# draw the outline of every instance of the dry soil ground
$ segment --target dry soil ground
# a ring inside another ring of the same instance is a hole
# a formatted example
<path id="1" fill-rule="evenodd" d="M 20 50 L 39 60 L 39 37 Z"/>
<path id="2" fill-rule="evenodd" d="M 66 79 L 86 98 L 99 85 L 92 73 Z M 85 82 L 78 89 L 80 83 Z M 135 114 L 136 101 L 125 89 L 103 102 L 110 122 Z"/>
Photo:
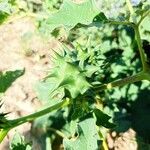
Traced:
<path id="1" fill-rule="evenodd" d="M 59 43 L 53 39 L 49 40 L 46 38 L 40 36 L 36 31 L 35 21 L 30 18 L 23 18 L 15 21 L 11 23 L 0 26 L 0 71 L 12 70 L 25 68 L 25 74 L 14 82 L 12 86 L 8 89 L 3 97 L 4 104 L 3 109 L 6 112 L 11 112 L 7 117 L 13 119 L 25 115 L 29 114 L 37 110 L 41 104 L 37 99 L 34 91 L 33 86 L 36 82 L 44 77 L 51 66 L 51 62 L 50 57 L 52 53 L 52 49 L 58 49 Z M 27 123 L 11 131 L 0 146 L 0 150 L 5 150 L 9 149 L 8 146 L 11 139 L 16 130 L 28 136 L 30 135 L 30 127 L 31 127 L 30 123 Z"/>

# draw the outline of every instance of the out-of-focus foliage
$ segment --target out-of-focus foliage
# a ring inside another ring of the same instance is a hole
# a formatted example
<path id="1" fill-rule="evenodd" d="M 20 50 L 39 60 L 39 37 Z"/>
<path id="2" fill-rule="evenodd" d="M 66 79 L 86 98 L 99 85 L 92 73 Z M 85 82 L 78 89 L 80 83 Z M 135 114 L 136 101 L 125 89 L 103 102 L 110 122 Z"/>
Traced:
<path id="1" fill-rule="evenodd" d="M 16 133 L 13 138 L 10 144 L 10 149 L 13 150 L 32 150 L 31 143 L 29 143 L 25 142 L 24 136 L 22 136 L 18 133 Z"/>
<path id="2" fill-rule="evenodd" d="M 14 0 L 1 0 L 0 3 L 0 24 L 4 22 L 7 17 L 12 13 L 12 7 L 14 4 Z"/>

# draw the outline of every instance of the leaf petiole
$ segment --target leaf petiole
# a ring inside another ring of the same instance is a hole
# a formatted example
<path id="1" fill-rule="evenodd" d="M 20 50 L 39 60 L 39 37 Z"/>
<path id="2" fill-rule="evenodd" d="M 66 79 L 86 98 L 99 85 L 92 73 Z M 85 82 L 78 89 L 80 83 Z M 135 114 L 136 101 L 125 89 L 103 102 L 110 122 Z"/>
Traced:
<path id="1" fill-rule="evenodd" d="M 114 81 L 107 84 L 104 84 L 97 87 L 94 87 L 96 92 L 98 93 L 99 92 L 106 89 L 111 89 L 115 87 L 127 85 L 127 84 L 137 82 L 143 80 L 149 80 L 150 82 L 150 78 L 149 74 L 144 71 L 140 72 L 135 75 L 128 77 L 126 77 L 126 78 Z"/>

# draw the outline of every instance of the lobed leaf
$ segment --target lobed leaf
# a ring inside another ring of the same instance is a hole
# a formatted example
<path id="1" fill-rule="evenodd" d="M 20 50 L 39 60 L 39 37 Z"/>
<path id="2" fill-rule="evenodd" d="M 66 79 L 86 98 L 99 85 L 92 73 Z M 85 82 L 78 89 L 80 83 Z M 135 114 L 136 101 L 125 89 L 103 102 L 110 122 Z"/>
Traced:
<path id="1" fill-rule="evenodd" d="M 10 144 L 10 149 L 13 150 L 32 150 L 31 144 L 26 142 L 25 141 L 24 136 L 22 136 L 18 133 L 16 133 L 13 138 Z"/>
<path id="2" fill-rule="evenodd" d="M 64 4 L 63 2 L 62 6 L 59 11 L 51 15 L 48 19 L 46 23 L 49 28 L 50 31 L 52 31 L 56 28 L 64 26 L 67 30 L 69 30 L 73 28 L 78 24 L 88 25 L 92 23 L 95 16 L 99 14 L 99 11 L 96 6 L 94 0 L 87 0 L 84 2 L 80 4 L 77 4 L 73 2 L 70 0 L 64 0 Z"/>
<path id="3" fill-rule="evenodd" d="M 85 120 L 80 122 L 78 125 L 78 131 L 77 129 L 78 136 L 75 138 L 73 138 L 69 140 L 70 139 L 65 139 L 63 140 L 64 148 L 67 150 L 95 150 L 100 148 L 100 140 L 98 140 L 99 138 L 96 128 L 95 124 L 95 120 L 93 118 L 89 118 Z"/>

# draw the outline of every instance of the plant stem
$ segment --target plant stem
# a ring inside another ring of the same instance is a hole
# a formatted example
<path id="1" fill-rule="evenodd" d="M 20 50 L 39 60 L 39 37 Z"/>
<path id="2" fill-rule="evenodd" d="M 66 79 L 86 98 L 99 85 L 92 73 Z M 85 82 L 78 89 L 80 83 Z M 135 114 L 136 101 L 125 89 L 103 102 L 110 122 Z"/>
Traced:
<path id="1" fill-rule="evenodd" d="M 98 134 L 100 138 L 101 141 L 102 139 L 102 150 L 109 150 L 108 147 L 106 140 L 106 138 L 104 138 L 102 133 L 100 132 L 100 128 L 97 126 L 96 126 Z"/>
<path id="2" fill-rule="evenodd" d="M 138 27 L 145 18 L 146 17 L 150 14 L 150 10 L 146 12 L 141 18 L 137 24 Z"/>
<path id="3" fill-rule="evenodd" d="M 9 126 L 5 128 L 0 130 L 0 144 L 2 141 L 9 131 L 10 130 L 15 127 L 20 125 L 24 123 L 32 121 L 37 118 L 47 114 L 53 111 L 58 110 L 61 108 L 66 106 L 70 104 L 70 100 L 67 98 L 61 102 L 56 104 L 56 105 L 51 106 L 43 110 L 37 112 L 30 115 L 25 116 L 17 119 L 11 120 L 6 120 L 8 121 L 10 125 Z"/>
<path id="4" fill-rule="evenodd" d="M 0 143 L 1 143 L 9 131 L 11 129 L 1 129 L 0 132 Z"/>
<path id="5" fill-rule="evenodd" d="M 145 71 L 146 71 L 148 67 L 146 61 L 146 59 L 145 54 L 143 49 L 142 44 L 141 38 L 139 30 L 139 26 L 135 25 L 134 27 L 135 35 L 135 39 L 136 39 L 139 51 L 142 64 L 144 72 Z"/>
<path id="6" fill-rule="evenodd" d="M 139 26 L 140 24 L 143 20 L 150 12 L 150 11 L 146 12 L 145 14 L 137 24 L 131 22 L 125 21 L 124 22 L 118 21 L 113 21 L 111 20 L 107 22 L 109 23 L 119 25 L 128 25 L 132 27 L 134 29 L 135 33 L 135 39 L 136 39 L 139 51 L 142 64 L 143 70 L 143 71 L 148 72 L 146 71 L 150 72 L 150 66 L 147 64 L 145 54 L 142 46 L 142 42 L 139 30 Z"/>
<path id="7" fill-rule="evenodd" d="M 63 138 L 67 138 L 65 135 L 65 134 L 58 130 L 53 128 L 48 128 L 46 129 L 55 133 L 61 137 Z"/>
<path id="8" fill-rule="evenodd" d="M 25 116 L 17 119 L 11 120 L 7 120 L 10 121 L 11 124 L 13 128 L 22 124 L 28 122 L 32 121 L 37 118 L 47 114 L 55 110 L 57 110 L 70 104 L 70 103 L 69 99 L 66 99 L 61 102 L 55 105 L 49 107 L 43 110 L 37 112 L 30 115 Z"/>
<path id="9" fill-rule="evenodd" d="M 150 64 L 149 66 L 146 60 L 146 57 L 143 49 L 142 42 L 139 30 L 139 26 L 140 24 L 143 20 L 150 12 L 149 10 L 148 12 L 146 12 L 137 24 L 131 22 L 125 21 L 126 22 L 114 21 L 108 21 L 108 23 L 119 25 L 128 25 L 132 27 L 134 29 L 135 33 L 135 39 L 136 39 L 139 51 L 142 64 L 143 70 L 143 71 L 137 74 L 120 80 L 111 82 L 111 83 L 101 85 L 101 86 L 94 88 L 98 90 L 95 91 L 98 92 L 106 89 L 110 89 L 117 86 L 122 86 L 127 84 L 132 83 L 143 80 L 147 80 L 150 81 Z M 130 0 L 126 0 L 126 2 L 128 6 L 131 13 L 132 14 L 134 13 L 133 8 L 130 2 Z"/>
<path id="10" fill-rule="evenodd" d="M 144 51 L 142 47 L 142 43 L 140 34 L 139 29 L 139 25 L 142 21 L 150 12 L 149 10 L 141 19 L 138 23 L 139 24 L 135 24 L 131 22 L 126 21 L 122 22 L 118 21 L 111 21 L 111 20 L 107 22 L 109 23 L 119 25 L 128 25 L 132 27 L 134 29 L 135 33 L 135 39 L 136 39 L 139 51 L 142 64 L 143 69 L 144 71 L 149 70 L 150 70 L 148 64 L 146 63 L 146 59 Z"/>
<path id="11" fill-rule="evenodd" d="M 103 139 L 102 146 L 103 146 L 103 150 L 109 150 L 108 145 L 107 147 L 107 143 L 105 139 Z"/>
<path id="12" fill-rule="evenodd" d="M 126 0 L 126 3 L 128 8 L 130 12 L 130 20 L 135 23 L 137 23 L 137 20 L 136 15 L 133 8 L 132 4 L 130 0 Z"/>
<path id="13" fill-rule="evenodd" d="M 126 0 L 126 3 L 131 15 L 135 12 L 134 11 L 131 3 L 130 0 Z"/>
<path id="14" fill-rule="evenodd" d="M 117 21 L 109 20 L 108 23 L 116 25 L 128 25 L 132 27 L 136 26 L 135 25 L 134 23 L 126 21 Z"/>
<path id="15" fill-rule="evenodd" d="M 145 74 L 143 71 L 135 75 L 128 77 L 127 77 L 123 79 L 111 82 L 107 84 L 104 84 L 100 86 L 95 88 L 96 89 L 96 93 L 97 92 L 107 89 L 111 89 L 118 86 L 122 86 L 127 84 L 132 83 L 146 79 Z"/>

